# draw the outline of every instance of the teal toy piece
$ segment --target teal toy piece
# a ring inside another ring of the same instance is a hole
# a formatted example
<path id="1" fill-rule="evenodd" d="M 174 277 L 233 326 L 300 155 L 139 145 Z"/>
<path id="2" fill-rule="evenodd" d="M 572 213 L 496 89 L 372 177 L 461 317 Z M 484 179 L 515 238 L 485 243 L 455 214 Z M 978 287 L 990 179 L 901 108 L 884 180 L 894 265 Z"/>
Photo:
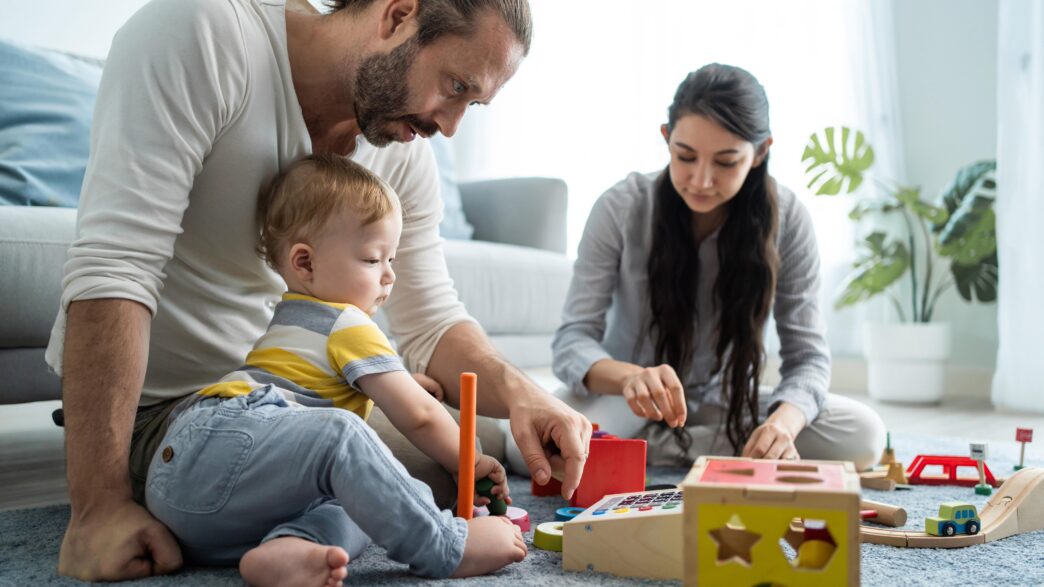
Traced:
<path id="1" fill-rule="evenodd" d="M 585 508 L 575 507 L 563 507 L 556 510 L 555 517 L 555 521 L 569 521 L 578 515 L 584 512 Z"/>
<path id="2" fill-rule="evenodd" d="M 485 497 L 491 500 L 486 507 L 491 515 L 502 516 L 506 515 L 507 511 L 507 505 L 505 500 L 494 496 L 491 489 L 496 485 L 493 481 L 487 477 L 478 480 L 475 484 L 475 490 L 478 495 Z"/>

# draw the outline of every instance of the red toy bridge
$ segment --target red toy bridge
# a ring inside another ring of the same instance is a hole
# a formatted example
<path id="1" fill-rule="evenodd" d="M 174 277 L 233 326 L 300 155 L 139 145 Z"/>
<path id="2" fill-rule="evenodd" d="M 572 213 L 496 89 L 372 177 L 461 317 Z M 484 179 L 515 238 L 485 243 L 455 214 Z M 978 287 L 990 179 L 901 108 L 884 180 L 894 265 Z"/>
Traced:
<path id="1" fill-rule="evenodd" d="M 977 462 L 969 457 L 955 456 L 917 455 L 906 471 L 909 484 L 934 485 L 953 485 L 973 487 L 979 484 Z M 987 484 L 998 488 L 999 484 L 989 469 L 985 462 L 983 462 L 984 475 Z M 926 466 L 942 466 L 943 475 L 924 475 L 923 471 Z M 971 477 L 957 477 L 957 468 L 970 467 L 973 472 Z"/>

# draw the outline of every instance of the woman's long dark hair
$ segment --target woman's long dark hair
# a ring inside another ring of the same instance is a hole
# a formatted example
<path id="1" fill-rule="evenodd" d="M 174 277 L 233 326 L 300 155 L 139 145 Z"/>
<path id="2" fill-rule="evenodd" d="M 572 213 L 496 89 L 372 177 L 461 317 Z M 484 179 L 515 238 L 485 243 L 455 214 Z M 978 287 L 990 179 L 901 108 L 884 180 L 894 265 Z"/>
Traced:
<path id="1" fill-rule="evenodd" d="M 714 302 L 718 317 L 715 372 L 722 371 L 722 393 L 727 404 L 726 435 L 738 454 L 758 423 L 758 388 L 764 359 L 763 330 L 773 300 L 778 264 L 775 239 L 778 221 L 776 185 L 768 173 L 767 153 L 761 164 L 752 168 L 737 195 L 726 204 L 726 218 L 718 234 L 717 247 L 720 269 L 714 285 Z M 647 266 L 651 319 L 657 363 L 669 363 L 684 382 L 695 350 L 695 321 L 706 318 L 697 315 L 697 288 L 699 280 L 699 258 L 692 213 L 671 182 L 668 166 L 657 182 L 654 210 L 652 246 Z M 683 115 L 701 115 L 715 122 L 733 134 L 753 144 L 757 152 L 770 135 L 767 98 L 761 84 L 744 69 L 712 63 L 688 75 L 678 89 L 668 112 L 669 134 Z M 683 436 L 678 436 L 684 450 L 688 450 Z"/>

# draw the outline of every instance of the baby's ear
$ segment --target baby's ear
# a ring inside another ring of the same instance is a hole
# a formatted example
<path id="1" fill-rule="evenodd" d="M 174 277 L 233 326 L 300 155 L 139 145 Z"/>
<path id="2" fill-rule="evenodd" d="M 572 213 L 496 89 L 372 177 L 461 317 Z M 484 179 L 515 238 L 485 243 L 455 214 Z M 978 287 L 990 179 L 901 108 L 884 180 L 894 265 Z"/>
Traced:
<path id="1" fill-rule="evenodd" d="M 303 282 L 310 282 L 314 277 L 313 258 L 314 252 L 310 245 L 303 243 L 295 243 L 289 249 L 287 253 L 287 266 L 291 273 Z"/>

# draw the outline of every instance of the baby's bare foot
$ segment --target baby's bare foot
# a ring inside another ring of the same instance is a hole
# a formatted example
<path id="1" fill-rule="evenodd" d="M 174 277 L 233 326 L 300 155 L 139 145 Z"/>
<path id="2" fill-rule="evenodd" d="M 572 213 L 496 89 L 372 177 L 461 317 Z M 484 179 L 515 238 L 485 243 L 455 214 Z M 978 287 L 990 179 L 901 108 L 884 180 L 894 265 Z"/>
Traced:
<path id="1" fill-rule="evenodd" d="M 509 564 L 522 561 L 528 552 L 520 529 L 504 516 L 484 516 L 468 520 L 468 535 L 462 560 L 452 577 L 465 577 L 485 574 L 499 569 Z"/>
<path id="2" fill-rule="evenodd" d="M 242 578 L 250 585 L 257 587 L 272 586 L 303 587 L 341 587 L 347 575 L 348 554 L 340 547 L 320 545 L 301 538 L 287 536 L 271 540 L 247 552 L 241 560 L 239 567 Z"/>

